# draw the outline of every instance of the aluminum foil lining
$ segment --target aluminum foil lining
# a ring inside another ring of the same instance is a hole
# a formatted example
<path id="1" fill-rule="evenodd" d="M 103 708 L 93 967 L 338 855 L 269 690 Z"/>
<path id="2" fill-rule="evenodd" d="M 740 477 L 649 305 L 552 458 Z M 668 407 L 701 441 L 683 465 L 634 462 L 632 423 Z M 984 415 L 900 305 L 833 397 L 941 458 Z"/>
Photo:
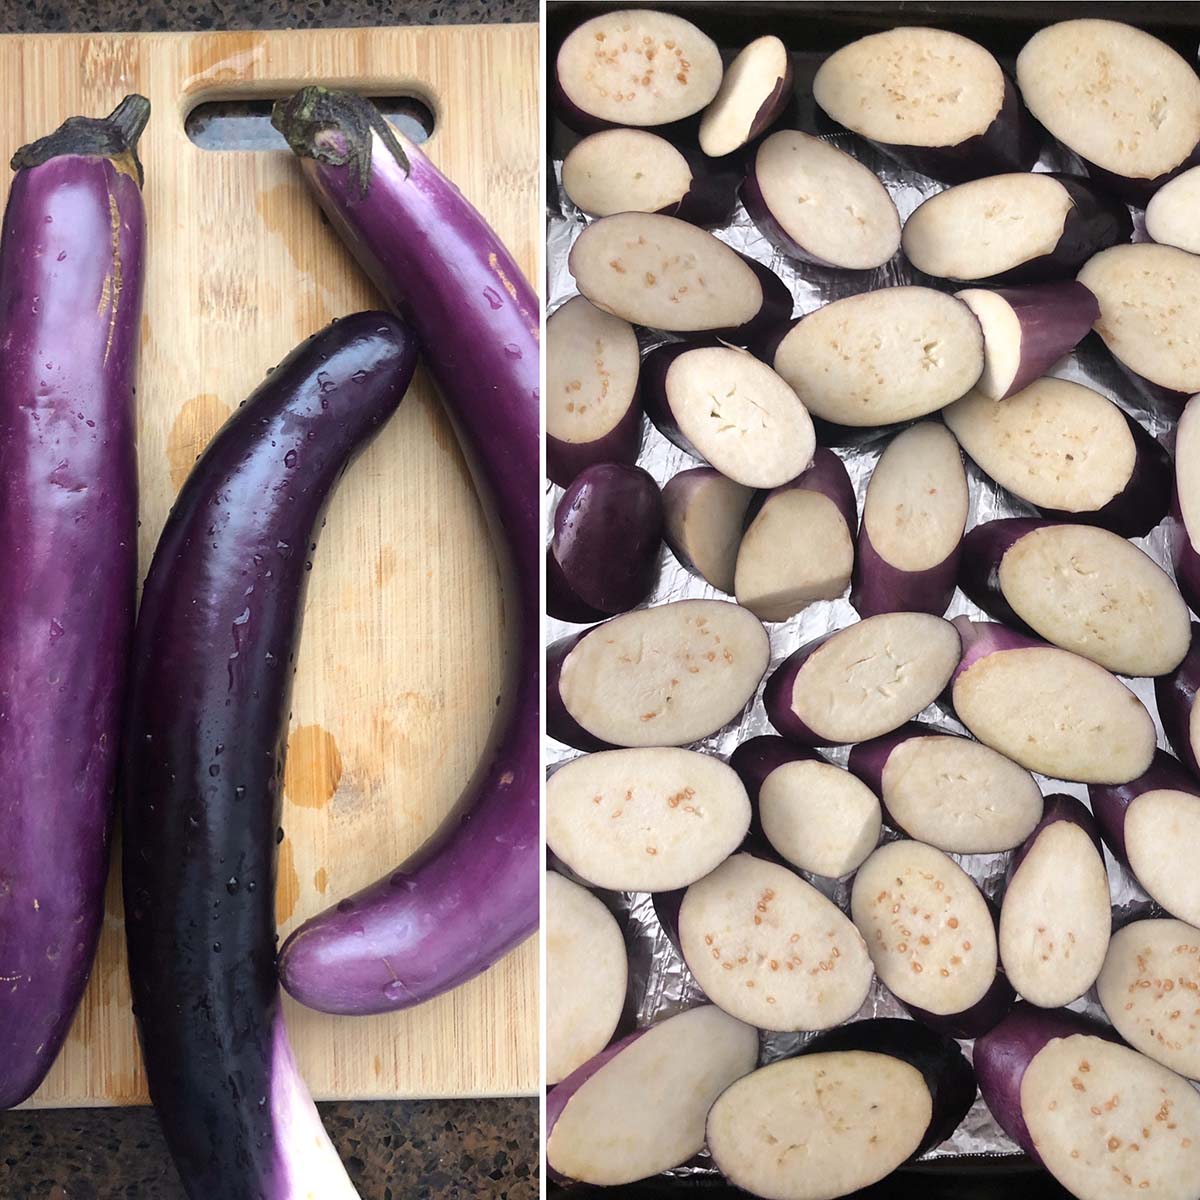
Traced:
<path id="1" fill-rule="evenodd" d="M 662 930 L 647 892 L 619 895 L 630 954 L 630 974 L 639 1028 L 705 1001 L 704 995 Z M 919 273 L 900 255 L 877 270 L 858 273 L 821 270 L 781 256 L 760 233 L 739 202 L 731 223 L 714 234 L 734 249 L 768 265 L 792 289 L 797 316 L 845 296 L 884 287 L 916 283 L 952 291 L 957 289 Z M 1049 374 L 1083 383 L 1115 401 L 1172 449 L 1176 416 L 1147 402 L 1093 336 Z M 588 221 L 561 189 L 561 158 L 553 163 L 561 215 L 551 215 L 547 228 L 548 313 L 578 293 L 566 262 L 571 246 Z M 820 135 L 867 165 L 887 187 L 903 220 L 925 199 L 946 186 L 899 166 L 849 133 Z M 772 670 L 795 649 L 822 634 L 849 625 L 859 618 L 846 599 L 815 603 L 787 622 L 769 624 Z M 1016 1155 L 1020 1150 L 999 1128 L 980 1098 L 952 1137 L 925 1155 L 923 1160 Z M 1035 510 L 998 486 L 967 462 L 970 497 L 968 528 L 999 517 L 1038 515 Z M 658 583 L 645 607 L 690 598 L 732 599 L 685 570 L 664 545 Z M 662 486 L 677 472 L 699 464 L 645 421 L 638 463 Z M 693 747 L 727 759 L 741 741 L 773 731 L 761 705 L 762 686 L 739 719 Z M 1128 872 L 1105 851 L 1116 927 L 1139 915 L 1163 915 Z M 854 483 L 860 515 L 868 479 L 894 427 L 851 447 L 835 447 Z M 952 855 L 990 898 L 999 899 L 1011 852 L 996 854 Z M 762 1065 L 795 1054 L 814 1035 L 761 1033 Z M 901 1005 L 877 979 L 855 1020 L 878 1016 L 908 1017 Z M 1074 157 L 1058 146 L 1044 152 L 1035 170 L 1083 173 Z M 848 913 L 850 884 L 802 873 L 812 884 Z M 1154 716 L 1160 747 L 1167 748 L 1149 679 L 1123 679 Z M 1171 574 L 1162 525 L 1135 543 Z M 1085 786 L 1037 776 L 1043 793 L 1068 792 L 1087 802 Z M 966 733 L 945 707 L 934 704 L 918 717 Z M 547 761 L 551 767 L 579 755 L 575 750 L 548 738 Z M 1094 989 L 1069 1007 L 1106 1021 Z M 987 618 L 957 590 L 947 614 Z M 667 1175 L 716 1174 L 705 1155 Z M 582 626 L 547 619 L 548 641 L 580 631 Z M 639 329 L 643 350 L 670 339 L 666 335 Z M 562 489 L 547 485 L 548 528 Z M 849 747 L 821 752 L 844 767 Z M 1142 211 L 1134 210 L 1135 240 L 1144 240 Z M 969 1057 L 973 1043 L 962 1042 Z"/>

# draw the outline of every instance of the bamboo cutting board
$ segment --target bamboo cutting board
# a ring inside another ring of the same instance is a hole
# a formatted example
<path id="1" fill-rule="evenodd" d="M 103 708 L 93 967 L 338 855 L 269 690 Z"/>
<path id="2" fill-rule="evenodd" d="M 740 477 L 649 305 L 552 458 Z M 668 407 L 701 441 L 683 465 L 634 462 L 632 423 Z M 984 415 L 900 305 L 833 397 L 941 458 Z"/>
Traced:
<path id="1" fill-rule="evenodd" d="M 183 118 L 199 102 L 224 98 L 285 95 L 308 81 L 350 86 L 375 95 L 413 95 L 427 103 L 437 121 L 426 151 L 492 223 L 534 281 L 539 233 L 538 32 L 533 25 L 239 33 L 0 37 L 0 129 L 3 157 L 73 114 L 104 115 L 128 91 L 148 95 L 154 110 L 141 144 L 150 245 L 138 394 L 143 574 L 174 495 L 192 463 L 222 421 L 296 343 L 337 316 L 378 305 L 379 299 L 321 219 L 289 152 L 207 152 L 188 141 Z M 434 830 L 463 787 L 482 751 L 503 676 L 495 636 L 500 618 L 499 578 L 481 512 L 450 426 L 427 379 L 419 375 L 396 417 L 345 478 L 331 506 L 315 559 L 296 679 L 288 753 L 277 909 L 281 933 L 396 866 Z M 538 1074 L 536 938 L 483 976 L 415 1010 L 381 1017 L 335 1019 L 288 1002 L 288 1025 L 305 1077 L 317 1098 L 496 1095 L 534 1092 Z M 148 1098 L 129 1002 L 118 872 L 114 865 L 100 950 L 86 996 L 58 1063 L 30 1104 L 52 1106 L 143 1103 Z"/>

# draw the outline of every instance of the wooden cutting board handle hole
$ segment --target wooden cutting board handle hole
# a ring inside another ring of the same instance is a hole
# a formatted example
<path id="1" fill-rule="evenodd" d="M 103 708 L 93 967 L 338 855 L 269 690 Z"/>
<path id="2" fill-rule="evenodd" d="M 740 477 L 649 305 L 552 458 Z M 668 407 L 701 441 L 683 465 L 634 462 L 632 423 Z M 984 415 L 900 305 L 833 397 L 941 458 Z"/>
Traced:
<path id="1" fill-rule="evenodd" d="M 286 142 L 270 123 L 271 110 L 275 100 L 284 96 L 282 91 L 279 97 L 267 96 L 216 99 L 199 103 L 190 109 L 184 117 L 185 132 L 192 143 L 201 149 L 215 151 L 279 151 L 288 149 Z M 428 140 L 434 130 L 435 118 L 430 108 L 419 99 L 409 96 L 371 96 L 373 101 L 387 119 L 413 142 L 419 144 Z"/>

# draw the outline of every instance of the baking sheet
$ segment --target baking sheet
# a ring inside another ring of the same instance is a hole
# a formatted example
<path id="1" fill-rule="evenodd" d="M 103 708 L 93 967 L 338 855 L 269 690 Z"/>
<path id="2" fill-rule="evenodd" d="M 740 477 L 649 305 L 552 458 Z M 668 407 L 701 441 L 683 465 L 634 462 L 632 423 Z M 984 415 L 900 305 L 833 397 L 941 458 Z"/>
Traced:
<path id="1" fill-rule="evenodd" d="M 630 953 L 630 975 L 639 1028 L 704 1001 L 703 994 L 661 928 L 648 893 L 622 893 L 618 898 Z M 845 296 L 888 286 L 920 284 L 954 292 L 957 287 L 918 272 L 901 256 L 871 272 L 837 272 L 798 263 L 777 253 L 738 204 L 732 223 L 714 234 L 736 250 L 768 265 L 792 289 L 797 316 Z M 1140 395 L 1093 334 L 1048 374 L 1082 383 L 1109 397 L 1173 450 L 1176 413 L 1151 405 Z M 561 189 L 561 157 L 574 137 L 559 127 L 553 152 L 558 213 L 552 213 L 547 228 L 548 313 L 578 293 L 566 262 L 570 248 L 588 221 Z M 884 182 L 903 219 L 944 185 L 895 164 L 852 134 L 819 134 L 869 167 Z M 814 604 L 785 623 L 767 623 L 771 646 L 771 672 L 792 652 L 815 637 L 858 621 L 857 614 L 845 598 Z M 927 1153 L 922 1160 L 975 1156 L 1012 1156 L 1020 1153 L 978 1097 L 969 1115 L 950 1139 Z M 999 517 L 1037 515 L 1036 511 L 991 481 L 967 461 L 970 501 L 968 528 Z M 663 545 L 658 584 L 644 607 L 690 598 L 733 599 L 685 570 Z M 662 486 L 676 473 L 700 462 L 671 443 L 645 420 L 638 462 Z M 749 737 L 774 733 L 761 706 L 762 685 L 738 721 L 692 747 L 726 758 Z M 1105 849 L 1116 928 L 1135 917 L 1164 914 Z M 853 480 L 860 515 L 867 483 L 883 448 L 901 425 L 874 433 L 853 447 L 834 446 Z M 990 897 L 999 901 L 1011 852 L 999 854 L 952 855 Z M 762 1065 L 793 1054 L 817 1034 L 778 1034 L 760 1033 Z M 909 1016 L 877 978 L 855 1020 L 879 1016 Z M 1060 146 L 1046 146 L 1035 170 L 1084 174 L 1080 162 Z M 848 914 L 851 878 L 841 882 L 799 872 Z M 1160 746 L 1167 749 L 1150 679 L 1123 679 L 1154 717 Z M 1171 574 L 1162 524 L 1144 538 L 1130 539 Z M 795 55 L 798 95 L 812 95 L 809 82 L 820 60 L 818 55 Z M 917 717 L 959 732 L 967 732 L 941 704 L 933 704 Z M 1087 803 L 1086 786 L 1035 776 L 1044 794 L 1066 791 Z M 947 615 L 990 619 L 957 589 Z M 551 768 L 579 755 L 579 751 L 547 738 L 547 762 Z M 1095 989 L 1069 1007 L 1105 1021 Z M 717 1174 L 704 1155 L 668 1175 Z M 549 641 L 578 632 L 583 626 L 547 619 Z M 675 338 L 640 328 L 638 334 L 643 350 Z M 850 747 L 821 750 L 826 758 L 844 767 Z M 547 517 L 551 519 L 562 489 L 547 486 Z M 774 126 L 820 132 L 801 112 L 801 120 Z M 1134 208 L 1135 240 L 1144 240 L 1142 211 Z M 885 829 L 884 841 L 901 836 Z M 973 1043 L 963 1041 L 968 1057 Z"/>

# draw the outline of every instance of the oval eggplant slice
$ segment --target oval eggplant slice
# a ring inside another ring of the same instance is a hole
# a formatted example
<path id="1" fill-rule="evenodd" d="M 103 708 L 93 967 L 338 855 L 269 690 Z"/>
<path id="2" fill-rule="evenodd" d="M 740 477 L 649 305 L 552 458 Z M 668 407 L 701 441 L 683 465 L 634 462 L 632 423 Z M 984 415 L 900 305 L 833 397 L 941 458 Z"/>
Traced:
<path id="1" fill-rule="evenodd" d="M 679 946 L 688 966 L 706 996 L 725 1011 L 757 1027 L 779 1031 L 827 1029 L 852 1017 L 866 999 L 874 972 L 860 932 L 833 903 L 788 868 L 742 852 L 731 857 L 685 892 L 678 918 Z"/>
<path id="2" fill-rule="evenodd" d="M 584 469 L 568 487 L 556 507 L 553 538 L 547 552 L 546 601 L 548 615 L 566 621 L 591 622 L 631 609 L 647 597 L 655 582 L 663 524 L 662 498 L 654 478 L 637 466 L 604 462 Z"/>
<path id="3" fill-rule="evenodd" d="M 547 652 L 547 733 L 584 751 L 619 746 L 683 745 L 707 736 L 731 721 L 752 697 L 769 663 L 769 642 L 762 624 L 747 610 L 723 601 L 684 600 L 626 614 L 552 645 Z"/>
<path id="4" fill-rule="evenodd" d="M 998 1123 L 1034 1161 L 1042 1164 L 1077 1200 L 1118 1200 L 1142 1194 L 1166 1200 L 1193 1200 L 1200 1163 L 1200 1097 L 1184 1079 L 1112 1038 L 1112 1031 L 1068 1010 L 1043 1010 L 1020 1004 L 1003 1022 L 976 1043 L 973 1056 L 981 1094 Z"/>
<path id="5" fill-rule="evenodd" d="M 1200 625 L 1193 622 L 1190 627 L 1190 641 L 1186 655 L 1174 672 L 1155 680 L 1155 695 L 1161 721 L 1170 747 L 1194 776 L 1200 778 L 1200 712 L 1195 702 L 1196 693 L 1200 683 Z"/>
<path id="6" fill-rule="evenodd" d="M 1200 1018 L 1193 998 L 1200 992 L 1200 929 L 1175 919 L 1151 919 L 1132 922 L 1113 934 L 1097 985 L 1099 1000 L 1117 1032 L 1137 1050 L 1181 1075 L 1200 1081 Z"/>
<path id="7" fill-rule="evenodd" d="M 1029 770 L 1060 779 L 1087 783 L 1124 782 L 1137 778 L 1151 764 L 1156 738 L 1153 720 L 1136 696 L 1122 683 L 1092 661 L 1020 634 L 1002 625 L 959 617 L 954 622 L 962 638 L 963 655 L 952 680 L 951 697 L 956 715 L 975 737 Z"/>
<path id="8" fill-rule="evenodd" d="M 699 145 L 706 156 L 719 157 L 731 154 L 766 131 L 791 100 L 793 81 L 793 71 L 790 52 L 779 38 L 768 34 L 748 44 L 730 64 L 717 94 L 703 114 L 699 130 Z"/>
<path id="9" fill-rule="evenodd" d="M 1194 316 L 1200 309 L 1200 257 L 1170 246 L 1145 243 L 1114 247 L 1094 255 L 1079 273 L 1078 280 L 1094 292 L 1101 310 L 1095 328 L 1114 358 L 1151 397 L 1181 404 L 1200 389 L 1200 341 Z"/>
<path id="10" fill-rule="evenodd" d="M 785 621 L 816 601 L 837 599 L 849 585 L 854 559 L 854 530 L 857 523 L 857 509 L 853 486 L 840 457 L 824 447 L 816 449 L 812 465 L 794 480 L 767 493 L 742 538 L 736 558 L 735 585 L 736 600 L 764 621 Z"/>
<path id="11" fill-rule="evenodd" d="M 628 961 L 624 938 L 616 919 L 601 900 L 556 872 L 546 872 L 546 1082 L 551 1087 L 604 1049 L 616 1031 L 623 1010 L 628 980 Z"/>
<path id="12" fill-rule="evenodd" d="M 940 424 L 925 421 L 901 432 L 888 444 L 873 471 L 867 489 L 859 533 L 851 603 L 863 618 L 886 612 L 913 611 L 942 616 L 952 598 L 956 582 L 960 543 L 968 516 L 969 492 L 960 449 L 954 437 Z"/>
<path id="13" fill-rule="evenodd" d="M 1174 487 L 1167 530 L 1174 572 L 1182 594 L 1193 612 L 1200 613 L 1200 398 L 1194 398 L 1186 404 L 1177 426 L 1174 465 Z"/>
<path id="14" fill-rule="evenodd" d="M 746 513 L 754 497 L 753 489 L 737 484 L 711 467 L 698 467 L 679 472 L 662 489 L 665 518 L 664 538 L 681 565 L 721 591 L 731 595 L 734 589 L 736 557 L 745 524 Z"/>
<path id="15" fill-rule="evenodd" d="M 1031 169 L 1038 156 L 1037 130 L 1021 106 L 1015 89 L 991 54 L 975 42 L 946 30 L 906 26 L 860 38 L 827 57 L 812 82 L 816 104 L 829 118 L 870 141 L 905 166 L 950 184 L 1000 172 Z"/>
<path id="16" fill-rule="evenodd" d="M 1030 834 L 1043 814 L 1042 796 L 1031 774 L 991 748 L 959 735 L 940 733 L 933 727 L 911 722 L 893 733 L 853 746 L 847 766 L 881 799 L 889 824 L 915 839 L 952 853 L 991 853 L 1015 848 Z"/>
<path id="17" fill-rule="evenodd" d="M 1044 817 L 1013 859 L 1001 908 L 999 928 L 1000 958 L 1009 981 L 1024 999 L 1040 1007 L 1051 1008 L 1070 1003 L 1091 989 L 1104 963 L 1111 931 L 1111 901 L 1099 834 L 1091 813 L 1074 797 L 1060 793 L 1047 798 Z"/>
<path id="18" fill-rule="evenodd" d="M 1189 610 L 1169 576 L 1144 552 L 1116 534 L 1093 526 L 1043 521 L 1031 518 L 1004 518 L 974 527 L 964 540 L 960 584 L 970 600 L 997 619 L 1032 632 L 1059 647 L 1088 658 L 1112 672 L 1130 676 L 1159 676 L 1174 670 L 1186 654 L 1190 638 Z"/>
<path id="19" fill-rule="evenodd" d="M 707 332 L 741 342 L 757 338 L 792 314 L 793 296 L 781 280 L 761 264 L 738 254 L 711 234 L 676 218 L 654 214 L 624 213 L 593 221 L 576 239 L 567 262 L 580 292 L 598 307 L 635 324 L 681 333 Z"/>
<path id="20" fill-rule="evenodd" d="M 975 1037 L 996 1023 L 1012 1003 L 1012 993 L 999 974 L 995 919 L 989 905 L 969 876 L 949 856 L 924 843 L 904 840 L 881 846 L 857 871 L 851 895 L 852 919 L 863 935 L 879 978 L 918 1019 L 954 1037 Z"/>
<path id="21" fill-rule="evenodd" d="M 563 120 L 576 129 L 590 129 L 612 125 L 643 127 L 671 124 L 698 113 L 716 96 L 724 75 L 717 45 L 690 21 L 668 13 L 642 9 L 607 12 L 584 22 L 567 36 L 560 48 L 555 63 L 556 107 Z"/>
<path id="22" fill-rule="evenodd" d="M 900 245 L 900 220 L 890 194 L 872 171 L 831 143 L 793 129 L 770 134 L 757 148 L 743 184 L 741 198 L 755 224 L 782 254 L 819 265 L 852 270 L 867 270 L 880 267 L 895 255 Z"/>
<path id="23" fill-rule="evenodd" d="M 760 736 L 741 743 L 730 758 L 730 766 L 739 774 L 749 793 L 755 828 L 779 855 L 798 869 L 829 878 L 843 878 L 855 870 L 877 845 L 881 829 L 881 804 L 871 789 L 847 771 L 823 760 L 814 751 L 792 745 L 780 737 Z"/>
<path id="24" fill-rule="evenodd" d="M 831 302 L 800 319 L 778 344 L 772 361 L 776 371 L 793 387 L 811 414 L 834 424 L 857 427 L 892 424 L 932 413 L 959 399 L 978 381 L 983 369 L 983 340 L 979 322 L 964 303 L 930 288 L 901 286 L 862 293 Z"/>
<path id="25" fill-rule="evenodd" d="M 763 699 L 769 721 L 783 735 L 802 744 L 830 746 L 864 741 L 893 731 L 935 700 L 953 674 L 961 653 L 958 633 L 950 622 L 924 613 L 894 613 L 871 617 L 806 644 L 784 661 L 769 678 Z"/>
<path id="26" fill-rule="evenodd" d="M 974 312 L 984 330 L 985 370 L 975 389 L 993 401 L 1004 400 L 1033 383 L 1073 349 L 1088 334 L 1099 315 L 1099 305 L 1090 291 L 1075 279 L 994 290 L 966 289 L 954 294 Z"/>
<path id="27" fill-rule="evenodd" d="M 1089 800 L 1106 843 L 1118 859 L 1126 865 L 1145 891 L 1168 913 L 1194 925 L 1200 924 L 1200 881 L 1191 855 L 1182 849 L 1195 845 L 1200 837 L 1200 786 L 1167 753 L 1157 750 L 1149 767 L 1137 778 L 1121 785 L 1089 786 Z"/>
<path id="28" fill-rule="evenodd" d="M 737 774 L 718 758 L 692 751 L 672 748 L 641 748 L 602 752 L 577 758 L 555 771 L 546 788 L 546 840 L 548 848 L 574 873 L 592 885 L 615 891 L 668 891 L 688 886 L 717 866 L 741 844 L 750 826 L 750 802 Z"/>
<path id="29" fill-rule="evenodd" d="M 1195 215 L 1200 209 L 1200 167 L 1193 167 L 1176 177 L 1156 192 L 1146 208 L 1145 220 L 1147 234 L 1154 242 L 1175 247 L 1193 254 L 1200 254 L 1200 228 Z"/>
<path id="30" fill-rule="evenodd" d="M 1095 252 L 1129 239 L 1133 225 L 1127 207 L 1095 190 L 1086 180 L 1070 176 L 1028 172 L 993 176 L 958 185 L 928 198 L 907 218 L 901 244 L 912 265 L 931 276 L 955 280 L 997 283 L 1031 283 L 1071 277 Z"/>
<path id="31" fill-rule="evenodd" d="M 561 306 L 546 321 L 547 351 L 546 459 L 549 478 L 566 488 L 583 468 L 599 462 L 634 463 L 641 439 L 641 413 L 638 401 L 640 356 L 636 335 L 631 325 L 576 296 Z"/>
<path id="32" fill-rule="evenodd" d="M 709 1004 L 677 1014 L 629 1036 L 587 1062 L 549 1092 L 546 1099 L 546 1157 L 550 1173 L 558 1178 L 607 1187 L 636 1181 L 684 1164 L 704 1147 L 706 1115 L 714 1100 L 731 1084 L 754 1069 L 758 1054 L 758 1032 Z"/>
<path id="33" fill-rule="evenodd" d="M 1190 63 L 1163 42 L 1130 24 L 1083 18 L 1043 27 L 1028 41 L 1017 58 L 1016 75 L 1023 100 L 1033 115 L 1052 135 L 1086 162 L 1090 175 L 1123 200 L 1144 206 L 1159 185 L 1193 160 L 1200 141 L 1200 83 Z"/>
<path id="34" fill-rule="evenodd" d="M 723 225 L 733 213 L 740 178 L 735 170 L 709 164 L 695 153 L 684 152 L 656 134 L 640 129 L 619 128 L 601 131 L 581 140 L 569 151 L 562 165 L 562 187 L 567 196 L 580 210 L 596 218 L 627 212 L 663 213 L 703 226 Z"/>
<path id="35" fill-rule="evenodd" d="M 647 415 L 663 434 L 686 451 L 706 461 L 735 482 L 755 488 L 777 487 L 796 477 L 810 465 L 817 441 L 808 411 L 787 382 L 752 354 L 729 346 L 689 346 L 686 342 L 662 345 L 645 356 L 642 372 Z"/>
<path id="36" fill-rule="evenodd" d="M 1169 506 L 1170 486 L 1167 452 L 1146 430 L 1105 397 L 1079 383 L 1044 377 L 1002 403 L 993 402 L 975 390 L 943 411 L 943 419 L 965 451 L 990 478 L 1048 516 L 1067 516 L 1109 529 L 1126 537 L 1144 536 L 1163 518 Z"/>

